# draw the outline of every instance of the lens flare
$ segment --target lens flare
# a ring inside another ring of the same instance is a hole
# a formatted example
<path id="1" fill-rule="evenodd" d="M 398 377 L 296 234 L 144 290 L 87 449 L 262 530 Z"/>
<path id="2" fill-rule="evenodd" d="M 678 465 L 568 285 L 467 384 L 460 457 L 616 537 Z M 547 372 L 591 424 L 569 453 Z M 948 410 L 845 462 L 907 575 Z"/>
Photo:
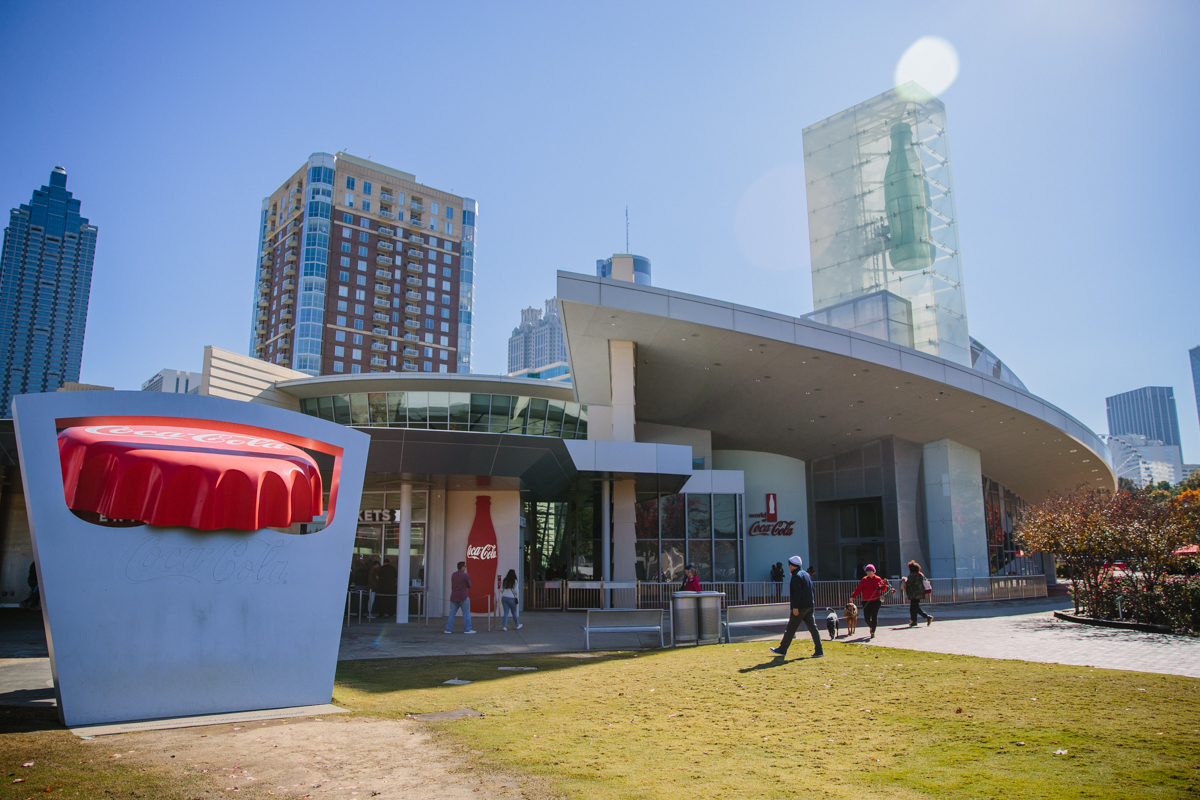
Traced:
<path id="1" fill-rule="evenodd" d="M 953 45 L 940 37 L 924 36 L 917 40 L 904 51 L 895 68 L 894 83 L 908 99 L 918 101 L 942 94 L 954 83 L 959 71 L 959 57 Z"/>

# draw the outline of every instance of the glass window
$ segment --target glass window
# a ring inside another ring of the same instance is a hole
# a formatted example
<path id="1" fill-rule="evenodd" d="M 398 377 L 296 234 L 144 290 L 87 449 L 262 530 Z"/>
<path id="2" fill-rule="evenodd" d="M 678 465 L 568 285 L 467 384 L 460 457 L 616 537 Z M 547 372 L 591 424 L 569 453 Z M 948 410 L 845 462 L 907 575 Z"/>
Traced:
<path id="1" fill-rule="evenodd" d="M 448 219 L 453 219 L 454 215 L 454 208 L 450 206 L 445 206 L 445 217 Z"/>
<path id="2" fill-rule="evenodd" d="M 341 251 L 345 253 L 351 253 L 351 244 L 348 242 L 341 242 Z"/>
<path id="3" fill-rule="evenodd" d="M 347 192 L 344 199 L 345 200 L 344 205 L 353 209 L 354 205 L 354 194 Z"/>
<path id="4" fill-rule="evenodd" d="M 333 406 L 333 398 L 328 396 L 317 398 L 318 404 L 318 415 L 323 419 L 329 421 L 334 421 Z"/>
<path id="5" fill-rule="evenodd" d="M 635 503 L 635 537 L 640 540 L 658 540 L 658 497 L 656 493 L 637 493 Z"/>
<path id="6" fill-rule="evenodd" d="M 439 208 L 439 203 L 433 202 L 431 205 L 431 212 L 433 215 L 437 215 L 440 213 Z"/>
<path id="7" fill-rule="evenodd" d="M 334 361 L 333 364 L 333 368 L 335 373 L 340 373 L 344 372 L 344 363 L 341 361 Z"/>
<path id="8" fill-rule="evenodd" d="M 354 224 L 353 223 L 354 218 L 352 214 L 348 213 L 343 213 L 343 222 L 350 224 Z"/>
<path id="9" fill-rule="evenodd" d="M 658 541 L 640 541 L 635 544 L 636 574 L 636 580 L 655 582 L 659 581 L 658 554 Z"/>
<path id="10" fill-rule="evenodd" d="M 347 325 L 347 320 L 345 316 L 338 315 L 336 318 L 336 325 L 344 327 Z M 343 307 L 339 307 L 339 310 L 347 310 Z"/>
<path id="11" fill-rule="evenodd" d="M 353 344 L 357 345 L 361 345 L 363 342 L 363 334 L 353 334 L 352 336 Z"/>
<path id="12" fill-rule="evenodd" d="M 696 569 L 701 581 L 709 582 L 713 581 L 712 548 L 712 540 L 690 540 L 688 544 L 688 560 Z"/>
<path id="13" fill-rule="evenodd" d="M 550 436 L 558 437 L 562 435 L 563 418 L 565 409 L 565 401 L 554 400 L 550 400 L 548 404 L 546 419 L 546 426 L 545 435 Z"/>
<path id="14" fill-rule="evenodd" d="M 389 423 L 394 426 L 406 426 L 408 421 L 406 404 L 405 403 L 406 397 L 404 392 L 387 392 L 388 413 Z"/>
<path id="15" fill-rule="evenodd" d="M 386 393 L 371 393 L 367 395 L 371 425 L 387 425 L 388 421 L 387 404 L 387 397 Z"/>
<path id="16" fill-rule="evenodd" d="M 470 430 L 475 431 L 481 431 L 485 432 L 489 430 L 489 408 L 491 395 L 487 394 L 470 394 L 470 414 L 469 418 Z"/>
<path id="17" fill-rule="evenodd" d="M 449 399 L 449 430 L 464 431 L 468 430 L 472 396 L 467 393 L 451 393 Z"/>
<path id="18" fill-rule="evenodd" d="M 684 494 L 671 494 L 660 497 L 660 530 L 662 539 L 683 539 L 685 535 L 685 509 Z"/>
<path id="19" fill-rule="evenodd" d="M 730 494 L 718 494 L 713 496 L 712 514 L 714 534 L 716 538 L 737 539 L 738 523 L 737 514 L 736 495 Z"/>
<path id="20" fill-rule="evenodd" d="M 546 399 L 538 398 L 530 398 L 529 403 L 529 413 L 526 434 L 540 436 L 545 434 L 546 417 L 548 402 Z"/>
<path id="21" fill-rule="evenodd" d="M 355 319 L 353 322 L 353 328 L 357 330 L 364 330 L 364 324 L 363 320 L 359 319 Z M 355 313 L 359 314 L 363 314 L 363 307 L 356 305 L 355 309 Z"/>
<path id="22" fill-rule="evenodd" d="M 444 430 L 448 429 L 448 414 L 449 392 L 429 392 L 428 425 L 430 429 Z"/>
<path id="23" fill-rule="evenodd" d="M 361 373 L 361 365 L 352 363 L 351 365 L 351 370 L 350 370 L 352 374 L 357 374 Z"/>
<path id="24" fill-rule="evenodd" d="M 369 234 L 364 231 L 359 231 L 359 241 L 365 243 L 369 242 Z"/>
<path id="25" fill-rule="evenodd" d="M 341 256 L 340 259 L 340 266 L 349 268 L 350 264 L 350 256 Z"/>
<path id="26" fill-rule="evenodd" d="M 361 257 L 368 257 L 368 248 L 360 245 L 358 248 L 358 255 Z"/>
<path id="27" fill-rule="evenodd" d="M 356 181 L 354 177 L 350 176 L 347 176 L 346 181 L 346 189 L 350 190 L 354 190 L 356 185 Z"/>
<path id="28" fill-rule="evenodd" d="M 339 344 L 334 347 L 334 356 L 337 358 L 343 358 L 345 354 L 345 348 Z"/>
<path id="29" fill-rule="evenodd" d="M 525 433 L 525 425 L 528 414 L 528 406 L 529 398 L 523 397 L 512 397 L 508 429 L 508 433 L 521 434 Z"/>
<path id="30" fill-rule="evenodd" d="M 579 413 L 579 404 L 572 402 L 566 402 L 564 409 L 564 418 L 561 435 L 565 439 L 571 439 L 575 437 Z"/>
<path id="31" fill-rule="evenodd" d="M 710 538 L 712 534 L 711 519 L 711 497 L 706 495 L 687 494 L 687 524 L 688 538 Z"/>
<path id="32" fill-rule="evenodd" d="M 506 395 L 499 395 L 493 394 L 491 398 L 491 409 L 488 430 L 494 433 L 504 433 L 508 431 L 509 419 L 513 397 Z"/>
<path id="33" fill-rule="evenodd" d="M 346 335 L 345 331 L 337 330 L 334 334 L 335 341 L 342 342 L 346 342 Z"/>
<path id="34" fill-rule="evenodd" d="M 367 282 L 367 275 L 356 275 L 356 281 L 357 285 L 361 286 L 365 286 Z M 361 299 L 366 299 L 364 298 L 358 298 Z"/>
<path id="35" fill-rule="evenodd" d="M 335 395 L 333 398 L 334 421 L 343 425 L 349 425 L 351 421 L 350 408 L 350 401 L 348 395 Z"/>
<path id="36" fill-rule="evenodd" d="M 363 184 L 362 193 L 365 195 L 371 195 L 373 187 L 371 183 L 364 181 Z M 352 186 L 347 188 L 353 188 Z"/>
<path id="37" fill-rule="evenodd" d="M 686 564 L 684 541 L 663 541 L 661 549 L 661 580 L 668 582 L 674 582 L 681 580 L 684 568 Z"/>
<path id="38" fill-rule="evenodd" d="M 407 401 L 408 427 L 413 428 L 423 429 L 427 427 L 428 418 L 427 414 L 428 410 L 428 401 L 429 397 L 427 392 L 407 392 Z"/>
<path id="39" fill-rule="evenodd" d="M 714 559 L 713 564 L 714 580 L 724 582 L 735 582 L 738 578 L 738 570 L 737 545 L 735 541 L 719 540 L 714 543 Z"/>

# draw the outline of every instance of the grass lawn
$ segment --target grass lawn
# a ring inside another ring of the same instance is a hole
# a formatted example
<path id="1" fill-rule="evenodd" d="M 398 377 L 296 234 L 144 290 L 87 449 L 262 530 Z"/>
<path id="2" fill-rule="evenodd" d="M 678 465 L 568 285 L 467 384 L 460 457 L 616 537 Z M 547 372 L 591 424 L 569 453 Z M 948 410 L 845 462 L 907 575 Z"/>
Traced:
<path id="1" fill-rule="evenodd" d="M 774 798 L 808 794 L 832 797 L 1200 797 L 1200 681 L 1180 677 L 935 654 L 826 642 L 824 659 L 775 659 L 761 642 L 644 653 L 613 653 L 591 658 L 564 655 L 348 661 L 340 664 L 334 702 L 360 713 L 384 717 L 471 707 L 487 716 L 437 724 L 451 737 L 497 767 L 546 777 L 568 798 Z M 537 672 L 500 671 L 500 666 L 537 666 Z M 464 686 L 442 685 L 451 677 L 474 681 Z M 794 657 L 809 651 L 797 641 Z"/>

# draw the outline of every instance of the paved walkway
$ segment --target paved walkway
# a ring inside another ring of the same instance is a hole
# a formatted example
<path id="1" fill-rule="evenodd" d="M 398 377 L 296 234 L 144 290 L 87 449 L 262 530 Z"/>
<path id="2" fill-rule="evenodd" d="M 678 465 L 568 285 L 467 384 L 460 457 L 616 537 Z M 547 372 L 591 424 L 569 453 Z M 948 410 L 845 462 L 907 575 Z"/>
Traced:
<path id="1" fill-rule="evenodd" d="M 1051 611 L 1071 607 L 1063 597 L 1036 600 L 994 602 L 929 608 L 937 621 L 909 629 L 906 606 L 884 607 L 875 640 L 866 639 L 861 625 L 855 637 L 841 640 L 871 646 L 900 648 L 930 652 L 1055 663 L 1181 675 L 1200 679 L 1200 638 L 1085 626 L 1055 619 Z M 522 630 L 501 631 L 497 621 L 489 632 L 487 617 L 475 616 L 476 635 L 463 635 L 461 620 L 456 621 L 455 634 L 443 634 L 445 619 L 430 618 L 428 626 L 375 621 L 343 628 L 338 660 L 570 652 L 583 651 L 582 613 L 525 612 Z M 39 619 L 31 616 L 29 620 L 8 618 L 0 633 L 0 705 L 53 703 L 49 665 Z M 592 647 L 606 649 L 658 648 L 658 636 L 646 634 L 594 634 Z M 779 631 L 760 630 L 740 641 L 775 641 Z"/>

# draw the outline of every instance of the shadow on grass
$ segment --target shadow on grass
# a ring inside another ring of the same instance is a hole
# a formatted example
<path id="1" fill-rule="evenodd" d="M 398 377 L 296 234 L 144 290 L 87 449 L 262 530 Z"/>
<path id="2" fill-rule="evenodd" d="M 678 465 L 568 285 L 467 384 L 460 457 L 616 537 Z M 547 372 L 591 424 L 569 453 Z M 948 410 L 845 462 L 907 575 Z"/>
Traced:
<path id="1" fill-rule="evenodd" d="M 535 667 L 537 672 L 552 672 L 595 663 L 639 658 L 670 651 L 662 650 L 651 653 L 622 651 L 525 655 L 506 654 L 465 656 L 460 655 L 411 658 L 378 659 L 338 662 L 336 683 L 370 693 L 384 693 L 441 686 L 449 679 L 467 680 L 472 682 L 495 681 L 527 674 L 534 670 L 508 670 L 501 667 Z"/>
<path id="2" fill-rule="evenodd" d="M 790 662 L 783 656 L 775 655 L 769 660 L 756 665 L 740 669 L 738 672 L 744 674 L 784 666 L 792 662 L 799 661 L 809 660 L 809 656 L 802 656 L 793 658 Z"/>

